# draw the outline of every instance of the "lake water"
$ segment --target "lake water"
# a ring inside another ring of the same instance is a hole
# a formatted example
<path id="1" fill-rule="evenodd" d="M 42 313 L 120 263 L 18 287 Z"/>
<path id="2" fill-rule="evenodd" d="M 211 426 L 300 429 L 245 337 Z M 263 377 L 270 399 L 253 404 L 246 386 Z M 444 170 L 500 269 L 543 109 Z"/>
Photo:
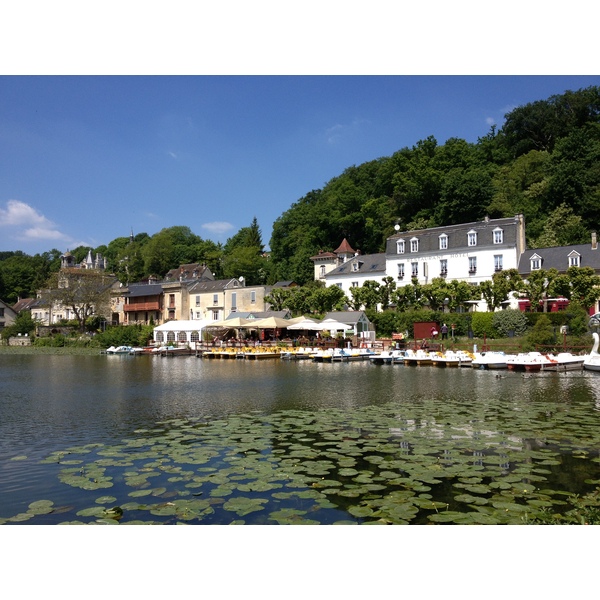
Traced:
<path id="1" fill-rule="evenodd" d="M 289 523 L 527 523 L 541 511 L 568 511 L 567 493 L 582 494 L 595 490 L 600 479 L 600 376 L 587 372 L 529 374 L 434 367 L 376 366 L 367 362 L 323 364 L 300 361 L 211 360 L 188 357 L 31 355 L 1 354 L 0 365 L 0 522 L 29 524 L 92 523 L 284 524 Z"/>

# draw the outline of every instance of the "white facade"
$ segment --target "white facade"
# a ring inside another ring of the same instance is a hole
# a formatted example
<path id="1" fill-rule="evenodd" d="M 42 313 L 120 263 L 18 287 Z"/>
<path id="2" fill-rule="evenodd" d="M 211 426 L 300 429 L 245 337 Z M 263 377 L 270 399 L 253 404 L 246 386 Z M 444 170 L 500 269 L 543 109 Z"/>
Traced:
<path id="1" fill-rule="evenodd" d="M 388 238 L 386 249 L 386 274 L 394 278 L 398 287 L 411 283 L 412 277 L 417 277 L 419 284 L 431 283 L 432 279 L 442 277 L 449 281 L 456 280 L 476 284 L 491 279 L 495 272 L 518 268 L 519 259 L 525 248 L 524 220 L 521 214 L 513 218 L 487 219 L 479 222 L 398 233 Z"/>
<path id="2" fill-rule="evenodd" d="M 396 233 L 387 240 L 385 254 L 357 255 L 323 274 L 317 271 L 318 257 L 312 258 L 315 263 L 315 279 L 325 280 L 327 286 L 338 285 L 350 298 L 352 287 L 361 286 L 368 280 L 383 283 L 384 277 L 392 277 L 398 288 L 411 283 L 414 276 L 421 285 L 430 283 L 435 278 L 443 277 L 448 281 L 456 280 L 476 284 L 492 279 L 494 273 L 519 267 L 519 260 L 525 249 L 525 226 L 523 214 L 511 218 L 487 219 L 477 222 Z"/>

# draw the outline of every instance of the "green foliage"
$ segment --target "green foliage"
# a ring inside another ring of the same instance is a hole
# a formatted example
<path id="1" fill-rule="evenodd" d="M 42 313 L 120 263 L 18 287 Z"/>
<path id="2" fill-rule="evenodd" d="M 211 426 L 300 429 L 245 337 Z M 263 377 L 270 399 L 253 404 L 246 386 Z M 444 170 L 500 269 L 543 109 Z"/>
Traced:
<path id="1" fill-rule="evenodd" d="M 61 334 L 56 334 L 56 335 L 40 338 L 34 339 L 34 345 L 38 347 L 64 347 L 67 343 L 67 339 L 65 335 Z"/>
<path id="2" fill-rule="evenodd" d="M 550 320 L 546 314 L 540 315 L 535 324 L 529 331 L 525 339 L 526 341 L 526 349 L 531 350 L 541 346 L 549 346 L 555 344 L 555 331 Z"/>
<path id="3" fill-rule="evenodd" d="M 112 346 L 127 345 L 137 347 L 142 347 L 147 345 L 152 338 L 153 326 L 129 325 L 125 326 L 108 327 L 105 331 L 94 336 L 94 341 L 99 347 L 106 348 Z"/>
<path id="4" fill-rule="evenodd" d="M 7 339 L 14 336 L 20 335 L 31 335 L 35 332 L 36 324 L 32 317 L 30 311 L 21 311 L 17 315 L 13 324 L 2 329 L 0 333 L 3 339 Z"/>
<path id="5" fill-rule="evenodd" d="M 573 508 L 560 513 L 545 509 L 528 522 L 531 524 L 538 524 L 555 525 L 559 524 L 568 525 L 596 525 L 600 524 L 600 488 L 596 488 L 594 491 L 582 495 L 572 495 L 567 497 L 567 501 Z"/>
<path id="6" fill-rule="evenodd" d="M 576 336 L 584 336 L 588 331 L 589 315 L 585 309 L 576 303 L 571 303 L 565 316 L 569 319 L 566 323 L 569 329 L 569 333 Z"/>
<path id="7" fill-rule="evenodd" d="M 517 309 L 507 309 L 493 313 L 492 324 L 493 329 L 502 337 L 508 337 L 511 331 L 515 336 L 520 336 L 524 335 L 528 327 L 528 322 L 524 313 Z"/>
<path id="8" fill-rule="evenodd" d="M 564 202 L 551 212 L 548 216 L 543 226 L 542 233 L 535 239 L 530 241 L 529 248 L 543 248 L 567 245 L 579 243 L 587 243 L 589 236 L 586 227 L 584 226 L 582 217 L 575 214 L 572 208 Z"/>
<path id="9" fill-rule="evenodd" d="M 472 318 L 471 323 L 471 328 L 475 337 L 483 338 L 484 336 L 490 338 L 496 338 L 498 334 L 493 325 L 494 317 L 494 313 L 490 312 L 475 312 L 470 314 Z"/>

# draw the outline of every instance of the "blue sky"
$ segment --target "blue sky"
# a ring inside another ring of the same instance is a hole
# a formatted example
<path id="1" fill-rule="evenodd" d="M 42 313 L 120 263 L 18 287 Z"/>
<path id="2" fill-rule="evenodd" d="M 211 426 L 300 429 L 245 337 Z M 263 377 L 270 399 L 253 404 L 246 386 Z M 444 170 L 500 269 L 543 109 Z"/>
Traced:
<path id="1" fill-rule="evenodd" d="M 433 135 L 441 145 L 452 136 L 474 142 L 489 131 L 491 124 L 502 126 L 504 115 L 516 106 L 591 85 L 600 85 L 600 76 L 1 76 L 0 81 L 0 250 L 20 250 L 32 254 L 56 248 L 62 251 L 84 244 L 95 247 L 131 232 L 153 234 L 168 226 L 185 225 L 202 238 L 223 242 L 257 217 L 265 245 L 269 243 L 273 222 L 307 192 L 320 188 L 348 167 L 381 157 Z"/>

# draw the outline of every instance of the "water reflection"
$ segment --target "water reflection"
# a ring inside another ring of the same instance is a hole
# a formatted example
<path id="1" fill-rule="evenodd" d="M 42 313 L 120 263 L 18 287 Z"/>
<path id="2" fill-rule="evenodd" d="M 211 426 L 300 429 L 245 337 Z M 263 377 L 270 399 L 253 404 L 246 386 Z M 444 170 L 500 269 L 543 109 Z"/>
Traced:
<path id="1" fill-rule="evenodd" d="M 153 429 L 159 421 L 196 419 L 208 422 L 240 416 L 270 416 L 294 410 L 317 414 L 336 409 L 351 441 L 355 434 L 365 440 L 382 436 L 382 411 L 369 412 L 370 408 L 385 407 L 385 433 L 393 442 L 397 456 L 410 457 L 418 440 L 420 453 L 429 452 L 447 466 L 459 468 L 461 455 L 469 456 L 469 465 L 484 468 L 492 463 L 500 474 L 516 467 L 508 458 L 522 451 L 522 465 L 532 461 L 526 453 L 548 448 L 568 454 L 574 446 L 586 450 L 588 459 L 597 455 L 600 418 L 600 377 L 586 372 L 525 374 L 468 369 L 440 369 L 431 367 L 375 366 L 368 363 L 319 363 L 284 361 L 203 360 L 193 357 L 162 359 L 154 357 L 100 356 L 3 355 L 1 359 L 0 404 L 0 496 L 2 504 L 21 501 L 28 489 L 52 489 L 57 494 L 67 493 L 55 483 L 56 473 L 39 466 L 38 458 L 71 445 L 93 443 L 110 445 L 131 437 L 137 429 Z M 574 476 L 589 478 L 598 467 L 588 460 L 582 470 L 581 463 L 569 456 L 547 468 L 561 485 Z M 292 440 L 312 453 L 322 452 L 311 440 L 326 444 L 326 422 L 320 421 L 323 431 L 308 433 L 300 429 Z M 286 433 L 273 431 L 262 453 L 267 458 L 273 451 L 288 452 L 290 445 L 277 446 L 278 435 L 291 445 Z M 335 451 L 350 458 L 353 450 L 342 445 Z M 266 431 L 271 427 L 265 418 Z M 10 460 L 22 456 L 22 461 Z"/>

